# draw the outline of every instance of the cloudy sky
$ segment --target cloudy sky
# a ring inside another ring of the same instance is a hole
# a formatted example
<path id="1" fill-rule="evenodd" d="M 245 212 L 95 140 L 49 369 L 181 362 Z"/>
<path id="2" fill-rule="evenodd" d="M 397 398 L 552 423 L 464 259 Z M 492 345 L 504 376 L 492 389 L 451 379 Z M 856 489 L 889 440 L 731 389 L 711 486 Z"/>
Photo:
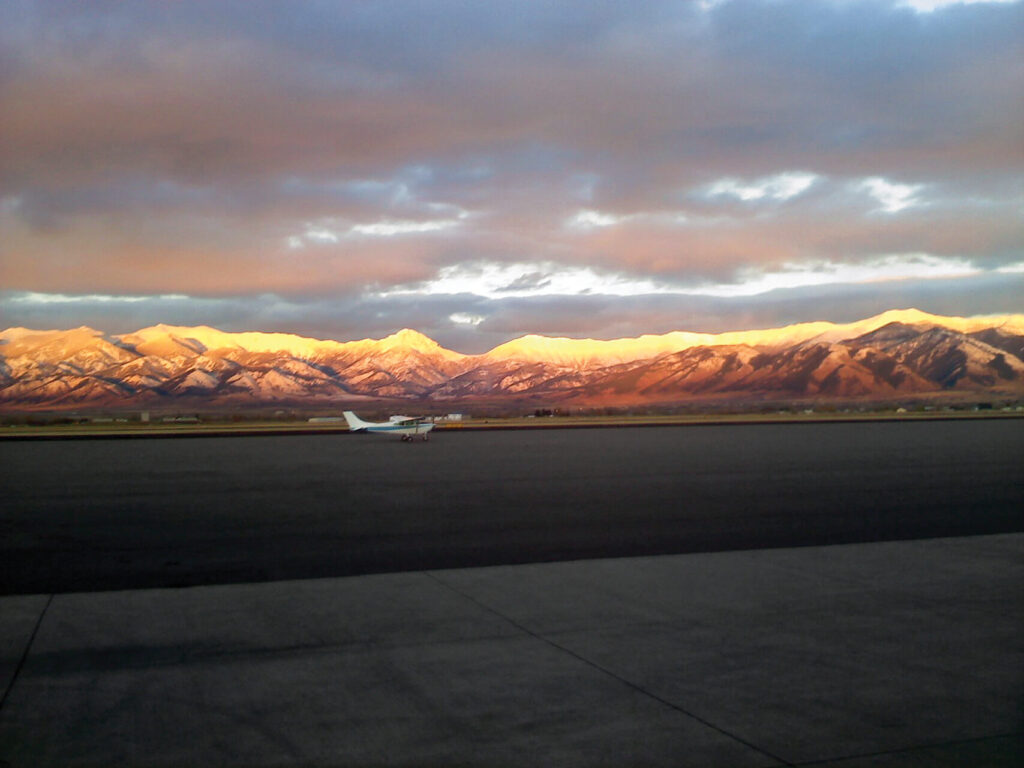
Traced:
<path id="1" fill-rule="evenodd" d="M 674 330 L 721 331 L 818 319 L 846 321 L 909 305 L 945 315 L 1024 311 L 1024 2 L 949 3 L 942 0 L 757 0 L 606 2 L 600 0 L 377 2 L 6 2 L 0 4 L 0 325 L 51 328 L 87 324 L 116 334 L 159 322 L 355 339 L 413 326 L 458 351 L 477 352 L 524 333 L 608 338 Z"/>

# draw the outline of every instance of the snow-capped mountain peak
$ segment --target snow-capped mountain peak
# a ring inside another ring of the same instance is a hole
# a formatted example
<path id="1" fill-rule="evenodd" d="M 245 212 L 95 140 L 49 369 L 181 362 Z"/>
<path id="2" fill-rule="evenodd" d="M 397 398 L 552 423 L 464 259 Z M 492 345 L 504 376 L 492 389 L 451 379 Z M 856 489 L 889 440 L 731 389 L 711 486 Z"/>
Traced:
<path id="1" fill-rule="evenodd" d="M 905 308 L 850 323 L 808 322 L 777 328 L 708 334 L 683 331 L 607 340 L 529 335 L 507 342 L 482 355 L 465 355 L 444 348 L 422 333 L 406 328 L 383 338 L 341 342 L 280 333 L 226 332 L 207 326 L 156 325 L 113 337 L 88 327 L 65 330 L 8 329 L 0 333 L 0 405 L 10 408 L 151 404 L 187 398 L 209 404 L 276 402 L 339 402 L 361 397 L 430 399 L 440 402 L 478 398 L 511 398 L 584 404 L 671 402 L 702 397 L 865 397 L 948 391 L 995 392 L 1024 397 L 1024 316 L 943 317 Z"/>

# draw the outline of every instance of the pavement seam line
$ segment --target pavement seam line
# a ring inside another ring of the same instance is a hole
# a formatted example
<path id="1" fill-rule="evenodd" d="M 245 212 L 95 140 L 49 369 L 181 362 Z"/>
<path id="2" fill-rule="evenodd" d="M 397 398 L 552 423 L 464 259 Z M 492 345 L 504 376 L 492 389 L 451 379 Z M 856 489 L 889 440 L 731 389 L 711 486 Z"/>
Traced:
<path id="1" fill-rule="evenodd" d="M 54 593 L 50 593 L 49 596 L 38 617 L 31 633 L 27 641 L 23 652 L 16 666 L 9 683 L 0 699 L 0 711 L 1 713 L 8 697 L 8 696 L 15 686 L 16 682 L 27 659 L 44 617 L 48 610 L 54 598 Z"/>
<path id="2" fill-rule="evenodd" d="M 811 768 L 817 765 L 828 765 L 838 761 L 898 755 L 910 752 L 976 743 L 1005 738 L 1019 736 L 1024 732 L 1020 731 L 1012 731 L 991 735 L 924 744 L 884 751 L 853 754 L 827 758 L 793 764 L 793 768 Z"/>
<path id="3" fill-rule="evenodd" d="M 765 756 L 783 766 L 792 767 L 793 763 L 768 751 L 690 711 L 679 705 L 604 667 L 574 651 L 532 630 L 492 607 L 448 583 L 432 572 L 422 571 L 424 575 L 440 585 L 503 620 L 525 634 L 556 649 L 632 689 L 689 718 Z"/>

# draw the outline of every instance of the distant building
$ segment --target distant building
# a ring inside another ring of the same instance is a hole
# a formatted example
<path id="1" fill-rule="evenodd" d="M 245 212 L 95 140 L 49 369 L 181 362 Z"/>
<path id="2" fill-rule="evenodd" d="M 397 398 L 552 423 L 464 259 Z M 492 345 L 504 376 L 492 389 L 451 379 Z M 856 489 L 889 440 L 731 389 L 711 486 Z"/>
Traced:
<path id="1" fill-rule="evenodd" d="M 343 417 L 312 417 L 308 419 L 308 423 L 338 423 L 344 421 Z"/>

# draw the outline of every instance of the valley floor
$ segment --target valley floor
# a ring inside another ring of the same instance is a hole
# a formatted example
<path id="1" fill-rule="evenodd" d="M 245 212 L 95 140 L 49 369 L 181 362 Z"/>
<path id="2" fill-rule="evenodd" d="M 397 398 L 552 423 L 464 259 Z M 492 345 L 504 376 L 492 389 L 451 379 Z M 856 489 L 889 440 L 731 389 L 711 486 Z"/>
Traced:
<path id="1" fill-rule="evenodd" d="M 932 410 L 847 410 L 796 408 L 766 412 L 610 415 L 482 416 L 453 422 L 439 421 L 434 431 L 506 429 L 594 428 L 598 427 L 774 424 L 1024 418 L 1024 406 L 994 409 Z M 8 416 L 10 423 L 0 425 L 0 440 L 7 438 L 111 437 L 224 436 L 291 434 L 336 434 L 349 432 L 344 422 L 311 423 L 307 420 L 267 419 L 233 420 L 215 416 L 201 417 L 195 422 L 139 422 L 136 415 L 131 419 L 92 419 L 88 417 L 72 420 L 66 417 L 56 417 L 49 423 L 39 420 L 29 424 L 24 416 Z"/>

